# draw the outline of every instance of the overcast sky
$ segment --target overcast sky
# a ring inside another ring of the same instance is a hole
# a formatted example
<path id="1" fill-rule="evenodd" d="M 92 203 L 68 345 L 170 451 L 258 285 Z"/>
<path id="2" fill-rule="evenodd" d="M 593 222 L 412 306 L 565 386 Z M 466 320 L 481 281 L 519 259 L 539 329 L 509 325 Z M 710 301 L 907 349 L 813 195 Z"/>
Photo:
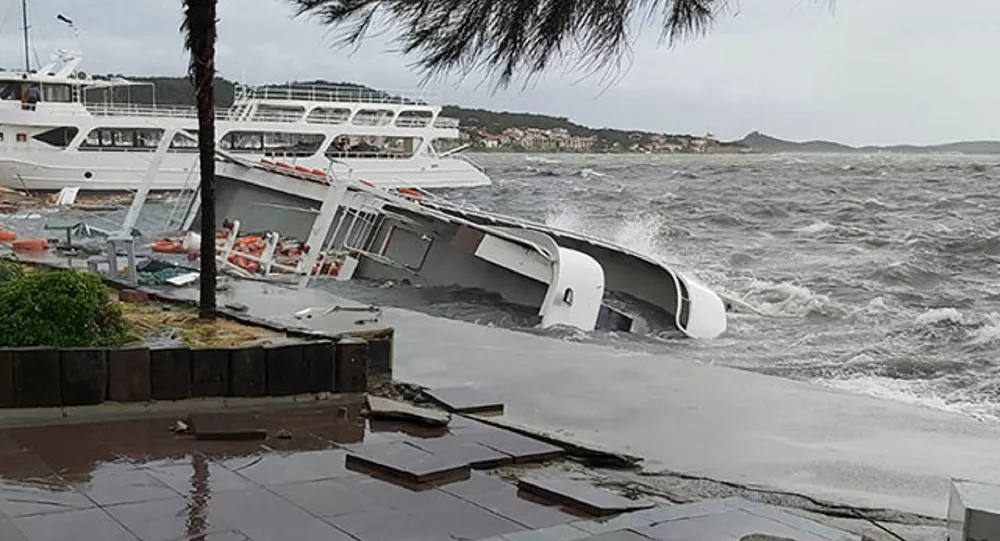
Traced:
<path id="1" fill-rule="evenodd" d="M 836 0 L 832 6 L 825 0 L 740 0 L 739 12 L 722 15 L 711 34 L 671 49 L 657 46 L 658 29 L 647 29 L 636 44 L 633 63 L 611 88 L 598 78 L 580 80 L 580 74 L 548 73 L 526 90 L 517 85 L 493 94 L 478 79 L 435 81 L 428 87 L 445 103 L 566 116 L 582 124 L 678 133 L 712 133 L 723 139 L 737 139 L 753 130 L 795 140 L 822 138 L 856 144 L 929 143 L 967 139 L 1000 139 L 1000 68 L 995 56 L 1000 49 L 1000 3 L 995 0 L 962 0 L 954 5 L 928 0 Z M 217 65 L 223 76 L 257 83 L 304 79 L 350 80 L 385 89 L 416 89 L 421 77 L 407 67 L 411 60 L 390 53 L 386 42 L 374 40 L 354 52 L 332 48 L 328 30 L 307 19 L 292 19 L 292 11 L 283 0 L 219 0 L 220 36 Z M 71 44 L 68 30 L 54 16 L 62 12 L 80 27 L 86 70 L 97 73 L 183 75 L 187 65 L 180 34 L 181 0 L 28 0 L 34 54 L 45 62 L 52 50 Z M 0 64 L 13 68 L 23 64 L 19 0 L 0 0 Z"/>

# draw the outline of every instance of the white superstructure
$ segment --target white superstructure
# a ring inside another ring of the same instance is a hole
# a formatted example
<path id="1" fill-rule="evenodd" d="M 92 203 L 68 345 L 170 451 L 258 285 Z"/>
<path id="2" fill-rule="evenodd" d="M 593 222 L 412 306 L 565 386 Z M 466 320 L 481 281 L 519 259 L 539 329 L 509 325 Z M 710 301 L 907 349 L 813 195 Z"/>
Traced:
<path id="1" fill-rule="evenodd" d="M 441 107 L 428 104 L 425 97 L 329 85 L 275 85 L 264 87 L 239 86 L 233 106 L 216 112 L 216 132 L 219 148 L 248 159 L 280 162 L 295 167 L 346 175 L 351 169 L 353 177 L 384 187 L 450 188 L 488 185 L 490 180 L 477 165 L 453 152 L 437 152 L 433 141 L 459 139 L 458 120 L 440 116 Z M 135 88 L 152 84 L 116 78 L 95 78 L 78 70 L 83 55 L 72 51 L 59 51 L 50 63 L 33 72 L 0 72 L 0 180 L 0 185 L 21 190 L 58 190 L 68 187 L 101 191 L 136 189 L 164 132 L 174 128 L 197 134 L 197 113 L 193 107 L 157 106 L 153 87 L 151 104 L 136 105 L 120 97 Z M 197 183 L 197 147 L 189 138 L 179 135 L 173 140 L 152 189 L 177 190 Z M 32 86 L 38 90 L 39 102 L 30 105 L 22 101 L 22 89 Z"/>

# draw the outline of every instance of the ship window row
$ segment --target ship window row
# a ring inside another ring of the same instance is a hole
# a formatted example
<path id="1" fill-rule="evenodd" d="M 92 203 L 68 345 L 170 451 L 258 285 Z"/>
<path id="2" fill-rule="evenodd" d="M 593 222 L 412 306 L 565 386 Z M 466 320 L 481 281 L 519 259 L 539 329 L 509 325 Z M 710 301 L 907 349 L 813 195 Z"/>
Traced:
<path id="1" fill-rule="evenodd" d="M 297 158 L 314 156 L 320 151 L 327 138 L 324 134 L 306 133 L 254 131 L 230 131 L 220 139 L 219 148 L 237 154 L 252 154 L 275 158 Z M 403 159 L 412 157 L 422 144 L 422 138 L 411 137 L 362 135 L 339 135 L 332 138 L 324 153 L 327 158 L 356 158 Z M 89 132 L 78 148 L 82 151 L 137 151 L 154 152 L 163 136 L 164 130 L 157 128 L 98 128 Z M 66 148 L 79 131 L 74 127 L 59 127 L 37 134 L 34 138 L 55 147 Z M 167 151 L 174 152 L 197 152 L 197 130 L 185 130 L 190 136 L 175 134 Z"/>
<path id="2" fill-rule="evenodd" d="M 306 122 L 312 124 L 343 124 L 349 122 L 354 125 L 369 126 L 388 126 L 394 124 L 398 127 L 411 128 L 420 128 L 429 126 L 433 121 L 433 113 L 429 111 L 401 111 L 397 117 L 395 111 L 388 109 L 362 109 L 355 114 L 350 108 L 317 107 L 309 111 L 305 118 Z M 262 105 L 256 108 L 249 120 L 256 122 L 293 122 L 301 119 L 306 110 L 301 107 L 278 107 Z"/>

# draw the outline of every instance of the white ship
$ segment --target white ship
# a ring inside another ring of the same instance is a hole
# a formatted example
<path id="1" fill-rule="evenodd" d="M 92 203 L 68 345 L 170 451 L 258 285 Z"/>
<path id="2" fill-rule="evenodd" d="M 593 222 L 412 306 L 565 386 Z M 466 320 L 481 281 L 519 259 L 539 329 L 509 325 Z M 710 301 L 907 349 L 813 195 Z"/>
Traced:
<path id="1" fill-rule="evenodd" d="M 461 147 L 443 153 L 435 149 L 435 141 L 459 139 L 458 120 L 441 116 L 441 107 L 426 103 L 426 97 L 328 85 L 274 85 L 265 87 L 238 86 L 234 105 L 215 114 L 218 147 L 249 160 L 282 163 L 301 170 L 317 170 L 337 176 L 349 174 L 380 187 L 417 187 L 426 189 L 483 186 L 491 181 L 476 164 L 457 154 Z M 21 190 L 49 191 L 75 187 L 85 191 L 136 190 L 162 135 L 173 128 L 197 134 L 197 116 L 195 108 L 155 105 L 155 87 L 149 83 L 116 78 L 95 78 L 79 70 L 83 57 L 79 52 L 63 50 L 53 55 L 52 61 L 35 71 L 0 71 L 0 186 Z M 189 137 L 175 136 L 152 190 L 180 190 L 198 183 L 197 146 Z M 112 98 L 140 86 L 152 87 L 152 103 L 139 104 L 115 102 Z M 37 103 L 25 103 L 23 90 L 33 87 Z"/>

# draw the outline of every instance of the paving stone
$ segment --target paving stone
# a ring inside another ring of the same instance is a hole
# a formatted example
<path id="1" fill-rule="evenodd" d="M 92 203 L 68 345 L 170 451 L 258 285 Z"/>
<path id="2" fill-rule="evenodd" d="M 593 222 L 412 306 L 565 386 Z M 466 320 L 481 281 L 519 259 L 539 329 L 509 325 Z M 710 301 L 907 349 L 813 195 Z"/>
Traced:
<path id="1" fill-rule="evenodd" d="M 10 519 L 4 517 L 0 517 L 0 538 L 4 541 L 30 541 L 21 533 Z"/>
<path id="2" fill-rule="evenodd" d="M 188 499 L 179 497 L 166 500 L 151 501 L 111 506 L 104 511 L 143 541 L 188 540 L 189 520 L 199 515 L 189 504 Z M 218 524 L 207 512 L 200 521 L 208 534 L 216 529 L 223 530 L 227 529 L 226 525 Z M 206 535 L 206 541 L 211 538 Z M 207 508 L 211 508 L 210 501 Z"/>
<path id="3" fill-rule="evenodd" d="M 369 348 L 368 342 L 359 338 L 347 337 L 340 340 L 336 346 L 336 359 L 335 374 L 336 392 L 353 393 L 366 392 L 368 387 Z"/>
<path id="4" fill-rule="evenodd" d="M 108 367 L 108 400 L 126 403 L 149 401 L 152 397 L 151 379 L 152 381 L 150 350 L 144 347 L 136 348 L 122 348 L 109 350 L 107 359 Z"/>
<path id="5" fill-rule="evenodd" d="M 66 406 L 88 405 L 99 404 L 107 399 L 108 379 L 107 350 L 103 348 L 82 348 L 60 350 L 60 363 L 62 404 Z"/>
<path id="6" fill-rule="evenodd" d="M 302 352 L 305 375 L 306 392 L 331 392 L 335 390 L 335 347 L 332 341 L 315 341 L 302 344 Z"/>
<path id="7" fill-rule="evenodd" d="M 406 443 L 388 443 L 382 444 L 365 445 L 347 455 L 346 462 L 348 466 L 382 473 L 405 482 L 443 484 L 470 478 L 471 471 L 467 462 L 447 457 L 436 456 Z"/>
<path id="8" fill-rule="evenodd" d="M 365 512 L 327 518 L 326 521 L 362 541 L 391 541 L 404 539 L 422 541 L 445 540 L 451 539 L 443 523 L 423 520 L 393 509 L 381 507 L 370 507 Z"/>
<path id="9" fill-rule="evenodd" d="M 504 405 L 502 401 L 490 396 L 482 390 L 472 387 L 452 387 L 450 388 L 432 389 L 424 392 L 430 397 L 450 410 L 458 413 L 502 415 L 504 410 Z"/>
<path id="10" fill-rule="evenodd" d="M 136 537 L 129 532 L 102 510 L 95 508 L 19 518 L 13 520 L 14 524 L 24 535 L 29 541 L 64 541 L 68 538 L 83 540 L 118 541 L 135 541 Z"/>
<path id="11" fill-rule="evenodd" d="M 209 413 L 196 413 L 190 415 L 191 427 L 197 440 L 242 441 L 262 440 L 267 438 L 267 432 L 260 423 L 249 415 Z"/>
<path id="12" fill-rule="evenodd" d="M 511 485 L 509 490 L 492 492 L 476 496 L 470 499 L 475 504 L 516 522 L 527 528 L 546 528 L 561 524 L 569 524 L 579 520 L 578 516 L 571 514 L 561 507 L 548 505 L 519 496 L 517 489 Z"/>
<path id="13" fill-rule="evenodd" d="M 440 488 L 443 491 L 455 495 L 468 501 L 477 502 L 479 498 L 489 494 L 499 492 L 511 494 L 516 493 L 516 487 L 510 483 L 496 477 L 487 474 L 476 472 L 472 472 L 469 479 L 449 484 Z"/>
<path id="14" fill-rule="evenodd" d="M 596 487 L 590 483 L 576 480 L 541 477 L 526 477 L 519 480 L 518 485 L 520 489 L 538 496 L 548 501 L 580 510 L 593 516 L 607 516 L 631 510 L 643 509 L 652 507 L 654 503 L 626 498 L 608 490 Z"/>
<path id="15" fill-rule="evenodd" d="M 474 469 L 491 469 L 513 464 L 513 456 L 488 447 L 470 439 L 452 436 L 446 436 L 439 438 L 416 438 L 409 443 L 435 455 L 452 458 L 458 461 L 465 461 Z"/>
<path id="16" fill-rule="evenodd" d="M 222 466 L 244 478 L 258 485 L 272 485 L 322 480 L 330 476 L 298 461 L 296 455 L 287 455 L 270 453 L 227 459 L 221 462 Z"/>
<path id="17" fill-rule="evenodd" d="M 819 537 L 771 520 L 737 509 L 731 509 L 721 513 L 664 522 L 648 527 L 635 529 L 640 533 L 654 539 L 667 539 L 680 541 L 702 539 L 730 539 L 737 540 L 744 536 L 752 534 L 763 534 L 794 539 L 798 541 L 826 541 L 826 538 Z"/>
<path id="18" fill-rule="evenodd" d="M 210 504 L 210 513 L 222 523 L 234 525 L 252 541 L 286 540 L 356 541 L 347 534 L 265 489 L 255 488 L 244 490 L 229 491 L 214 495 Z"/>
<path id="19" fill-rule="evenodd" d="M 574 522 L 572 526 L 591 533 L 602 533 L 622 529 L 639 529 L 667 521 L 684 519 L 705 516 L 730 510 L 729 506 L 725 505 L 722 500 L 713 499 L 673 506 L 664 506 L 626 513 L 609 519 L 603 519 Z"/>
<path id="20" fill-rule="evenodd" d="M 199 481 L 195 457 L 189 457 L 182 460 L 163 461 L 146 464 L 142 466 L 150 475 L 180 494 L 189 495 L 201 489 L 197 485 Z M 207 457 L 202 457 L 204 469 L 207 475 L 208 483 L 213 493 L 231 490 L 240 490 L 249 488 L 253 486 L 249 481 L 222 466 L 212 461 Z"/>
<path id="21" fill-rule="evenodd" d="M 220 348 L 191 349 L 191 392 L 194 397 L 226 396 L 229 390 L 229 350 Z"/>
<path id="22" fill-rule="evenodd" d="M 479 443 L 503 453 L 511 455 L 516 463 L 540 462 L 562 457 L 565 453 L 564 449 L 505 430 L 480 433 L 474 437 Z"/>
<path id="23" fill-rule="evenodd" d="M 408 403 L 370 395 L 367 400 L 371 417 L 376 418 L 398 419 L 412 421 L 434 426 L 446 426 L 450 421 L 451 415 L 442 411 L 414 406 Z"/>
<path id="24" fill-rule="evenodd" d="M 587 537 L 580 541 L 650 541 L 651 538 L 643 535 L 632 530 L 618 530 L 616 531 L 608 532 Z"/>
<path id="25" fill-rule="evenodd" d="M 352 514 L 365 513 L 371 506 L 371 502 L 364 498 L 359 498 L 357 490 L 333 479 L 321 479 L 323 480 L 278 485 L 270 489 L 277 494 L 312 514 L 319 517 L 333 517 Z"/>
<path id="26" fill-rule="evenodd" d="M 248 348 L 233 348 L 229 350 L 229 396 L 267 396 L 267 375 L 265 350 L 261 347 L 250 347 Z"/>
<path id="27" fill-rule="evenodd" d="M 43 486 L 35 486 L 28 484 L 11 484 L 0 485 L 0 515 L 15 518 L 19 517 L 88 509 L 95 507 L 95 503 L 73 488 L 59 487 L 55 489 Z"/>
<path id="28" fill-rule="evenodd" d="M 88 483 L 79 485 L 77 489 L 99 505 L 103 506 L 175 498 L 180 494 L 161 482 L 144 470 L 135 468 L 129 464 L 105 464 L 98 475 L 93 475 Z"/>
<path id="29" fill-rule="evenodd" d="M 8 349 L 0 349 L 0 408 L 15 407 L 14 369 L 12 352 Z"/>
<path id="30" fill-rule="evenodd" d="M 305 371 L 302 344 L 284 344 L 265 347 L 267 371 L 268 394 L 274 396 L 283 396 L 301 394 L 307 392 L 308 385 L 306 379 L 307 375 Z"/>
<path id="31" fill-rule="evenodd" d="M 326 478 L 342 478 L 355 476 L 355 473 L 347 469 L 346 464 L 346 458 L 348 451 L 341 449 L 337 449 L 332 448 L 322 450 L 299 452 L 295 454 L 295 459 L 296 463 L 316 472 Z"/>
<path id="32" fill-rule="evenodd" d="M 152 397 L 156 400 L 183 400 L 191 397 L 191 363 L 190 350 L 186 348 L 161 348 L 150 350 L 151 380 Z"/>
<path id="33" fill-rule="evenodd" d="M 12 356 L 15 404 L 18 407 L 46 407 L 59 406 L 61 402 L 61 394 L 59 356 L 58 350 L 49 348 L 11 348 Z"/>
<path id="34" fill-rule="evenodd" d="M 736 497 L 737 498 L 726 498 L 720 502 L 725 504 L 791 527 L 821 538 L 833 541 L 838 541 L 857 538 L 857 536 L 787 512 L 777 507 L 759 503 Z"/>
<path id="35" fill-rule="evenodd" d="M 562 524 L 551 527 L 509 534 L 501 535 L 501 541 L 574 541 L 582 539 L 592 535 L 569 524 Z"/>

